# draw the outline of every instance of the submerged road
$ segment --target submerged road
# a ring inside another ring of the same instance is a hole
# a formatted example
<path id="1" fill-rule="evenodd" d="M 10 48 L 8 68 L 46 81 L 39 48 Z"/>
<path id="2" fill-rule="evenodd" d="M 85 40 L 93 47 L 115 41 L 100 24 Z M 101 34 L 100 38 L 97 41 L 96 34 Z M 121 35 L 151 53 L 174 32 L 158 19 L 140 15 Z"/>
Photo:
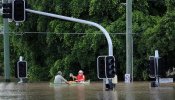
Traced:
<path id="1" fill-rule="evenodd" d="M 136 82 L 128 84 L 122 83 L 118 83 L 116 87 L 116 91 L 102 91 L 102 83 L 91 83 L 88 85 L 59 85 L 55 86 L 51 85 L 48 83 L 26 83 L 22 84 L 14 83 L 2 83 L 4 82 L 0 83 L 0 100 L 175 100 L 175 83 L 161 84 L 161 86 L 160 87 L 152 88 L 150 87 L 150 83 L 148 82 Z"/>

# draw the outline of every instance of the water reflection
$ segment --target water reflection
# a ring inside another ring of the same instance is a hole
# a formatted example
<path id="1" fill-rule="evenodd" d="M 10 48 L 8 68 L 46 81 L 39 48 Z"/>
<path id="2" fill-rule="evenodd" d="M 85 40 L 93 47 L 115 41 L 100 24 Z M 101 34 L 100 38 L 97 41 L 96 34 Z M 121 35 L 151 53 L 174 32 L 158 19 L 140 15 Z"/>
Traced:
<path id="1" fill-rule="evenodd" d="M 150 94 L 152 94 L 152 96 L 150 96 L 150 100 L 166 100 L 164 99 L 169 100 L 174 100 L 175 98 L 175 94 L 174 96 L 175 92 L 175 89 L 172 87 L 156 87 L 154 88 L 150 88 Z"/>
<path id="2" fill-rule="evenodd" d="M 77 95 L 78 95 L 77 98 L 78 96 L 77 100 L 85 100 L 85 87 L 83 86 L 77 86 L 77 92 L 78 90 Z"/>
<path id="3" fill-rule="evenodd" d="M 63 99 L 63 95 L 62 97 L 63 93 L 62 95 L 63 90 L 61 86 L 57 87 L 59 86 L 55 87 L 54 88 L 54 92 L 55 100 L 62 100 Z M 66 92 L 66 91 L 65 90 L 65 92 Z"/>
<path id="4" fill-rule="evenodd" d="M 126 97 L 126 99 L 124 100 L 135 100 L 135 96 L 133 92 L 132 93 L 133 90 L 133 86 L 132 88 L 133 84 L 134 83 L 128 83 L 130 84 L 126 83 L 125 91 Z"/>
<path id="5" fill-rule="evenodd" d="M 161 87 L 152 88 L 150 87 L 148 82 L 139 82 L 137 83 L 132 83 L 128 84 L 122 83 L 117 84 L 116 91 L 103 91 L 103 87 L 102 83 L 92 83 L 88 85 L 67 85 L 55 86 L 51 86 L 47 83 L 29 83 L 25 84 L 11 83 L 0 83 L 0 100 L 175 100 L 175 83 L 159 86 Z"/>
<path id="6" fill-rule="evenodd" d="M 118 97 L 117 91 L 105 91 L 97 93 L 97 100 L 119 100 Z"/>
<path id="7" fill-rule="evenodd" d="M 13 83 L 7 83 L 9 84 L 5 83 L 0 83 L 0 99 L 12 99 L 12 98 L 16 100 L 27 100 L 27 95 L 25 91 L 26 87 L 26 86 L 27 85 L 23 84 L 19 86 L 17 84 Z"/>
<path id="8" fill-rule="evenodd" d="M 53 89 L 54 87 L 54 92 L 55 100 L 62 100 L 66 99 L 81 100 L 85 100 L 86 96 L 85 95 L 85 86 L 82 85 L 78 86 L 72 86 L 64 85 L 60 85 L 58 86 L 54 86 Z"/>

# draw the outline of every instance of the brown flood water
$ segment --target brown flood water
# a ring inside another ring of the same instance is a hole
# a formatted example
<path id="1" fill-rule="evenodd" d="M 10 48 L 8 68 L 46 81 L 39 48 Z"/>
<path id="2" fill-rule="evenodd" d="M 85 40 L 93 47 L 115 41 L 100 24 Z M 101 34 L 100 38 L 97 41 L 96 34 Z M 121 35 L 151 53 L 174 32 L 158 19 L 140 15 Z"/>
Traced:
<path id="1" fill-rule="evenodd" d="M 175 100 L 175 83 L 163 84 L 162 83 L 160 87 L 155 88 L 151 88 L 149 82 L 136 82 L 128 84 L 122 83 L 118 83 L 116 87 L 116 91 L 103 91 L 102 87 L 102 83 L 97 83 L 93 82 L 95 83 L 91 83 L 88 85 L 68 85 L 52 86 L 48 84 L 50 83 L 26 83 L 22 84 L 14 83 L 0 83 L 0 100 Z"/>

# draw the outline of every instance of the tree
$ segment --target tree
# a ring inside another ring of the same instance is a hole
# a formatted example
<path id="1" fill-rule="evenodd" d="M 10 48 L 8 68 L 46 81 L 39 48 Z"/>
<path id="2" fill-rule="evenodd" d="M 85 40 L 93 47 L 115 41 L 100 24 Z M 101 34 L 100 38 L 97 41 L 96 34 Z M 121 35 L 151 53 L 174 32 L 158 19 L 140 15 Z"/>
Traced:
<path id="1" fill-rule="evenodd" d="M 28 14 L 29 17 L 26 22 L 22 23 L 19 28 L 14 25 L 15 24 L 11 24 L 11 32 L 16 32 L 16 34 L 11 34 L 10 38 L 11 48 L 11 62 L 12 66 L 21 54 L 28 61 L 29 69 L 29 80 L 34 81 L 32 80 L 41 81 L 45 80 L 47 81 L 52 79 L 56 74 L 58 70 L 61 70 L 68 79 L 69 77 L 69 73 L 77 74 L 78 70 L 83 69 L 87 77 L 92 80 L 97 80 L 96 73 L 96 58 L 100 55 L 107 55 L 108 51 L 107 42 L 104 36 L 99 30 L 95 28 L 90 26 L 72 22 L 41 16 L 33 14 Z M 174 51 L 174 21 L 174 0 L 159 0 L 155 2 L 150 0 L 133 0 L 133 29 L 133 33 L 134 47 L 134 80 L 148 80 L 147 65 L 148 67 L 148 57 L 154 54 L 154 50 L 158 49 L 160 53 L 161 57 L 166 58 L 169 68 L 175 65 L 173 61 L 175 56 Z M 48 12 L 54 13 L 66 16 L 73 17 L 93 21 L 100 24 L 106 28 L 112 38 L 114 49 L 114 55 L 117 60 L 118 75 L 120 80 L 124 80 L 125 69 L 126 63 L 125 59 L 126 59 L 125 35 L 120 35 L 115 33 L 124 33 L 126 28 L 125 7 L 120 3 L 124 3 L 127 0 L 57 0 L 28 0 L 29 4 L 30 4 L 32 9 Z M 20 35 L 15 35 L 18 33 L 25 33 L 26 34 Z M 3 56 L 1 53 L 0 57 L 3 58 Z M 1 66 L 3 64 L 0 62 Z M 13 75 L 13 69 L 12 72 Z"/>

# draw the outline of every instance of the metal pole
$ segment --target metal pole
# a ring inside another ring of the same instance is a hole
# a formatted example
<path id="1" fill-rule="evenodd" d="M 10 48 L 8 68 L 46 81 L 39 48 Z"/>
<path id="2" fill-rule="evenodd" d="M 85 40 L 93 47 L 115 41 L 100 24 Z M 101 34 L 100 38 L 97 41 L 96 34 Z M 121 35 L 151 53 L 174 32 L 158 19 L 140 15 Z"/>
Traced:
<path id="1" fill-rule="evenodd" d="M 113 48 L 112 41 L 110 37 L 108 32 L 100 25 L 94 22 L 84 20 L 71 17 L 64 16 L 55 14 L 53 14 L 45 12 L 37 11 L 29 9 L 26 9 L 27 12 L 33 13 L 37 14 L 51 17 L 65 20 L 75 22 L 86 24 L 93 26 L 101 30 L 105 36 L 107 40 L 108 44 L 108 52 L 109 56 L 113 56 Z"/>
<path id="2" fill-rule="evenodd" d="M 134 70 L 133 67 L 133 36 L 132 38 L 132 83 L 134 79 L 133 78 L 134 78 L 133 75 L 134 74 L 133 71 Z"/>
<path id="3" fill-rule="evenodd" d="M 158 87 L 159 85 L 158 80 L 158 76 L 157 63 L 157 59 L 158 58 L 154 57 L 154 63 L 155 75 L 155 84 L 156 86 L 154 87 Z"/>
<path id="4" fill-rule="evenodd" d="M 159 76 L 158 65 L 158 61 L 159 57 L 158 50 L 155 50 L 155 64 L 156 76 L 156 85 L 159 86 Z"/>
<path id="5" fill-rule="evenodd" d="M 156 77 L 157 75 L 157 85 L 159 86 L 160 85 L 159 78 L 159 70 L 158 59 L 160 58 L 156 58 L 156 68 L 157 72 Z"/>
<path id="6" fill-rule="evenodd" d="M 8 20 L 9 19 L 5 18 L 3 20 L 3 27 L 4 25 L 3 30 L 3 34 L 4 48 L 4 66 L 5 68 L 4 69 L 5 81 L 8 82 L 10 81 L 10 63 L 9 48 L 9 33 L 8 24 Z M 3 3 L 7 3 L 9 1 L 7 0 L 3 0 Z"/>
<path id="7" fill-rule="evenodd" d="M 112 41 L 110 37 L 108 32 L 100 25 L 96 23 L 89 21 L 84 20 L 71 17 L 64 16 L 55 14 L 48 13 L 39 11 L 32 10 L 30 9 L 26 9 L 27 12 L 33 13 L 46 16 L 52 17 L 65 20 L 69 21 L 76 22 L 84 24 L 87 24 L 95 27 L 101 30 L 105 36 L 107 40 L 108 44 L 108 54 L 109 56 L 113 56 L 113 48 Z M 107 80 L 103 79 L 103 90 L 105 90 L 105 89 L 106 85 L 105 87 L 106 81 Z"/>
<path id="8" fill-rule="evenodd" d="M 132 38 L 132 0 L 127 0 L 126 3 L 126 74 L 128 74 L 132 75 L 132 69 L 131 71 L 132 65 L 132 40 L 131 42 Z"/>

